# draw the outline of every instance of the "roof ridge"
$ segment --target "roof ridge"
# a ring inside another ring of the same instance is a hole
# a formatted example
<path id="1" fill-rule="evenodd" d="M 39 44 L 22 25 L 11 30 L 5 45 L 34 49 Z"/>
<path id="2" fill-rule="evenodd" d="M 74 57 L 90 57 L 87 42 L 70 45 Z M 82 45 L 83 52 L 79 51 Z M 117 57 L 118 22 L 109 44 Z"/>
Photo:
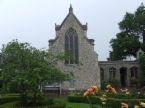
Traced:
<path id="1" fill-rule="evenodd" d="M 81 24 L 81 23 L 78 19 L 73 12 L 73 9 L 71 5 L 70 4 L 69 12 L 62 22 L 61 25 L 59 25 L 55 24 L 55 29 L 56 31 L 60 30 L 62 26 L 70 15 L 72 15 L 80 26 L 80 28 L 81 26 L 83 30 L 87 30 L 87 22 L 85 25 Z"/>

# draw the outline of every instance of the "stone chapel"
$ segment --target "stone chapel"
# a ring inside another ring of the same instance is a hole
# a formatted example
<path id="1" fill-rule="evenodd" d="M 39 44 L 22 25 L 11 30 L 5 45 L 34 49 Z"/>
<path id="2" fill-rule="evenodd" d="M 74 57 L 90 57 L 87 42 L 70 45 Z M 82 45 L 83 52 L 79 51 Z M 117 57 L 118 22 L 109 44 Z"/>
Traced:
<path id="1" fill-rule="evenodd" d="M 97 85 L 99 88 L 103 82 L 110 82 L 115 79 L 117 84 L 121 87 L 128 87 L 133 86 L 134 81 L 139 81 L 140 73 L 140 71 L 138 59 L 131 61 L 122 61 L 124 60 L 116 61 L 98 61 L 98 55 L 94 50 L 94 40 L 87 37 L 87 23 L 84 25 L 79 21 L 73 12 L 73 8 L 70 6 L 68 15 L 66 17 L 60 25 L 55 25 L 55 29 L 56 35 L 55 39 L 53 39 L 49 40 L 49 50 L 54 54 L 58 54 L 62 52 L 68 53 L 72 55 L 68 59 L 63 61 L 64 62 L 59 62 L 57 66 L 66 74 L 70 76 L 71 76 L 71 80 L 66 81 L 62 83 L 60 88 L 64 89 L 65 90 L 78 90 L 85 89 L 93 85 Z M 140 53 L 140 50 L 137 52 Z"/>
<path id="2" fill-rule="evenodd" d="M 73 12 L 73 10 L 72 6 L 70 6 L 68 14 L 61 24 L 60 25 L 56 25 L 55 23 L 55 29 L 56 35 L 55 39 L 53 39 L 49 40 L 49 51 L 53 53 L 54 54 L 60 54 L 58 53 L 64 52 L 70 54 L 71 56 L 67 57 L 69 58 L 57 64 L 57 65 L 62 71 L 63 72 L 68 75 L 71 76 L 71 80 L 65 81 L 61 84 L 61 88 L 65 90 L 80 90 L 85 89 L 93 85 L 98 85 L 96 86 L 100 87 L 100 69 L 98 65 L 98 55 L 94 50 L 94 40 L 87 37 L 87 23 L 84 25 L 79 21 Z"/>

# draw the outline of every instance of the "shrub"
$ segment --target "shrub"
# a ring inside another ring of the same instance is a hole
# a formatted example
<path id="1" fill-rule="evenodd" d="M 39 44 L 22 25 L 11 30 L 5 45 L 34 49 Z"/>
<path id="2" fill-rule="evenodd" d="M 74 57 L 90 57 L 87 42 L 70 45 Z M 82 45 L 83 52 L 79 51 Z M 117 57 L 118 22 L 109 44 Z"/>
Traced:
<path id="1" fill-rule="evenodd" d="M 68 96 L 68 100 L 69 102 L 82 103 L 89 103 L 87 97 L 79 96 Z M 100 97 L 93 96 L 89 98 L 92 104 L 101 104 L 101 102 L 99 98 Z"/>
<path id="2" fill-rule="evenodd" d="M 102 90 L 106 89 L 106 86 L 110 83 L 106 81 L 101 81 L 101 88 Z"/>
<path id="3" fill-rule="evenodd" d="M 114 87 L 117 88 L 121 85 L 120 84 L 118 79 L 114 77 L 114 78 L 110 80 L 110 84 Z"/>
<path id="4" fill-rule="evenodd" d="M 4 96 L 1 96 L 0 99 L 0 105 L 3 104 L 10 102 L 17 101 L 19 100 L 19 96 L 17 95 L 8 95 Z"/>
<path id="5" fill-rule="evenodd" d="M 68 98 L 67 98 L 69 102 L 82 103 L 88 103 L 88 101 L 86 97 L 80 96 L 68 96 Z"/>
<path id="6" fill-rule="evenodd" d="M 15 102 L 13 104 L 13 106 L 19 107 L 22 108 L 20 107 L 31 106 L 33 107 L 38 106 L 36 107 L 41 106 L 43 106 L 41 107 L 47 106 L 47 108 L 65 108 L 66 104 L 66 103 L 58 101 L 54 101 L 53 99 L 49 99 L 45 96 L 40 95 L 39 100 L 38 99 L 36 103 L 33 103 L 32 96 L 28 96 L 28 100 L 27 104 L 22 103 L 20 100 L 20 95 L 14 94 L 5 94 L 7 95 L 2 95 L 4 96 L 0 97 L 0 107 L 4 108 L 2 106 L 7 103 Z"/>
<path id="7" fill-rule="evenodd" d="M 117 98 L 119 99 L 113 98 L 107 98 L 106 104 L 107 108 L 120 108 L 121 106 L 121 102 L 125 102 L 129 104 L 129 108 L 132 106 L 134 106 L 134 104 L 140 102 L 141 101 L 145 101 L 145 99 L 121 99 Z M 86 97 L 80 96 L 68 96 L 68 100 L 69 102 L 82 103 L 88 103 L 88 101 Z M 93 96 L 89 98 L 91 99 L 90 100 L 93 104 L 102 105 L 101 100 L 100 102 L 100 97 L 98 96 Z"/>
<path id="8" fill-rule="evenodd" d="M 130 78 L 130 83 L 132 87 L 137 87 L 137 86 L 139 82 L 139 80 L 135 78 Z"/>
<path id="9" fill-rule="evenodd" d="M 115 94 L 115 95 L 111 93 L 107 93 L 107 97 L 111 98 L 122 99 L 129 99 L 133 98 L 131 94 L 119 93 Z"/>
<path id="10" fill-rule="evenodd" d="M 50 105 L 54 104 L 53 99 L 47 99 L 49 98 L 42 94 L 37 95 L 37 99 L 33 99 L 35 98 L 31 95 L 33 94 L 29 94 L 27 97 L 27 101 L 23 101 L 23 99 L 20 100 L 18 105 L 21 106 L 39 106 Z M 23 97 L 22 96 L 22 98 L 23 98 Z"/>
<path id="11" fill-rule="evenodd" d="M 59 103 L 58 105 L 58 103 L 53 105 L 48 105 L 48 108 L 65 108 L 66 106 L 66 104 Z"/>
<path id="12" fill-rule="evenodd" d="M 107 102 L 107 106 L 111 107 L 112 108 L 120 108 L 122 106 L 120 104 L 122 101 L 115 99 L 108 99 Z"/>

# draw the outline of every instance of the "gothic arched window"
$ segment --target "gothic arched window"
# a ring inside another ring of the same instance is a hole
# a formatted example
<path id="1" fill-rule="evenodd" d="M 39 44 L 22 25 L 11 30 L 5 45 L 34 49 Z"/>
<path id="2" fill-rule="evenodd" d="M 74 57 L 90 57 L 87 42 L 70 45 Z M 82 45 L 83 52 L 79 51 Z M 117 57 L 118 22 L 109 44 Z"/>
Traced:
<path id="1" fill-rule="evenodd" d="M 73 28 L 69 28 L 71 29 L 68 29 L 65 35 L 65 52 L 67 55 L 68 56 L 65 61 L 65 64 L 78 64 L 79 59 L 78 54 L 78 36 L 76 32 Z"/>
<path id="2" fill-rule="evenodd" d="M 138 73 L 137 75 L 138 71 L 138 68 L 136 67 L 132 67 L 130 70 L 130 74 L 131 78 L 138 78 Z"/>

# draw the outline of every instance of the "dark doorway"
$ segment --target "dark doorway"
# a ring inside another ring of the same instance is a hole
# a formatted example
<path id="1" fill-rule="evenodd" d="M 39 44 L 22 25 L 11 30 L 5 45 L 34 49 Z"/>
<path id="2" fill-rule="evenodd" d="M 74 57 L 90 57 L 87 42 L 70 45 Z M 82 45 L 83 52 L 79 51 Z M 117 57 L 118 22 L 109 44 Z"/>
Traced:
<path id="1" fill-rule="evenodd" d="M 121 87 L 126 87 L 126 82 L 127 84 L 126 80 L 127 82 L 127 68 L 123 67 L 121 68 L 120 69 L 120 79 Z"/>

